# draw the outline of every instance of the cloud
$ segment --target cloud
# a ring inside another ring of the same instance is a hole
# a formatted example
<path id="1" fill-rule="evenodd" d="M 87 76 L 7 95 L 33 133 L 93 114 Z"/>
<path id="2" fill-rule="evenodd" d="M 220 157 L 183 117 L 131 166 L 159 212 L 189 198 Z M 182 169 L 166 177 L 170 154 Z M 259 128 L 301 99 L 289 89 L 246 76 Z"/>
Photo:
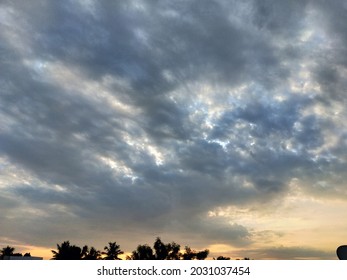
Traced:
<path id="1" fill-rule="evenodd" d="M 281 246 L 277 247 L 270 247 L 262 249 L 251 251 L 253 250 L 247 250 L 234 252 L 237 256 L 241 256 L 241 258 L 259 259 L 292 260 L 305 260 L 303 259 L 316 260 L 337 259 L 335 251 L 329 252 L 308 247 L 300 247 L 294 246 L 290 247 Z"/>
<path id="2" fill-rule="evenodd" d="M 306 196 L 345 199 L 346 125 L 344 107 L 345 102 L 344 91 L 345 47 L 336 48 L 347 38 L 337 16 L 345 6 L 338 1 L 328 6 L 322 2 L 298 1 L 257 2 L 253 1 L 162 1 L 158 3 L 150 1 L 105 2 L 89 1 L 33 1 L 29 4 L 6 1 L 0 5 L 0 64 L 6 71 L 0 76 L 0 152 L 1 178 L 0 199 L 5 210 L 0 214 L 6 229 L 1 235 L 41 246 L 47 246 L 71 235 L 78 240 L 81 230 L 86 239 L 94 240 L 103 228 L 103 238 L 110 238 L 115 233 L 140 232 L 138 236 L 170 232 L 170 236 L 198 236 L 199 243 L 230 243 L 235 247 L 252 245 L 252 229 L 233 220 L 217 220 L 207 217 L 208 212 L 218 207 L 272 205 L 290 195 L 292 182 L 299 182 Z M 25 222 L 22 215 L 27 212 L 31 214 Z"/>

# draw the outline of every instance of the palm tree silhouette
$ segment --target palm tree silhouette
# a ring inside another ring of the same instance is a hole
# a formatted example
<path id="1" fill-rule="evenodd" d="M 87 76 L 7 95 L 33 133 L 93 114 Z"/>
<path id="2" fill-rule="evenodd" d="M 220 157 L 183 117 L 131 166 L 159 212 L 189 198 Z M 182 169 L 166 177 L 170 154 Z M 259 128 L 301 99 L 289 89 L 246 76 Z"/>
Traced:
<path id="1" fill-rule="evenodd" d="M 51 259 L 58 260 L 78 260 L 82 259 L 83 253 L 80 247 L 74 245 L 70 245 L 70 242 L 68 241 L 64 241 L 61 245 L 57 244 L 57 251 L 53 250 L 50 251 L 53 253 L 53 258 Z"/>
<path id="2" fill-rule="evenodd" d="M 104 247 L 105 252 L 101 253 L 107 256 L 104 257 L 105 260 L 120 260 L 122 259 L 117 256 L 124 253 L 124 252 L 120 250 L 120 245 L 119 245 L 115 242 L 108 242 L 109 245 Z"/>
<path id="3" fill-rule="evenodd" d="M 101 259 L 101 252 L 93 247 L 92 246 L 89 250 L 88 246 L 84 246 L 82 250 L 82 259 L 85 260 L 96 260 Z"/>

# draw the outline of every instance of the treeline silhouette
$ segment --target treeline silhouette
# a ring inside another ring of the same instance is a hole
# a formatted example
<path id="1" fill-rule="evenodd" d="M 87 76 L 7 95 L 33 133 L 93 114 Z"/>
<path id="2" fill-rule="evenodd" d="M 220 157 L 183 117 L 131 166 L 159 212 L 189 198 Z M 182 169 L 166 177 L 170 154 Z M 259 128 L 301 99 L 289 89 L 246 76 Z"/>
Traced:
<path id="1" fill-rule="evenodd" d="M 136 249 L 131 254 L 126 256 L 126 260 L 205 260 L 209 254 L 209 249 L 198 251 L 192 249 L 188 246 L 185 246 L 183 251 L 181 250 L 181 246 L 175 242 L 165 243 L 158 236 L 153 244 L 153 248 L 147 244 L 142 245 L 138 245 Z M 105 246 L 103 251 L 97 250 L 96 248 L 87 246 L 80 247 L 72 244 L 68 241 L 65 241 L 60 244 L 57 244 L 57 250 L 51 250 L 53 255 L 52 259 L 55 260 L 121 260 L 120 255 L 124 254 L 117 242 L 109 242 L 107 246 Z M 15 248 L 8 246 L 0 250 L 0 259 L 2 259 L 6 256 L 22 256 L 22 254 L 14 253 Z M 215 259 L 217 260 L 230 260 L 229 257 L 220 256 Z M 27 253 L 23 256 L 30 256 L 30 253 Z"/>
<path id="2" fill-rule="evenodd" d="M 24 255 L 21 253 L 14 253 L 15 249 L 14 247 L 6 246 L 8 247 L 4 247 L 0 252 L 0 260 L 4 258 L 6 256 L 13 256 L 24 257 L 22 256 L 27 257 L 31 257 L 31 254 L 29 253 L 25 253 Z"/>
<path id="3" fill-rule="evenodd" d="M 137 246 L 136 250 L 132 251 L 131 255 L 126 256 L 126 260 L 195 260 L 193 259 L 201 260 L 206 259 L 210 250 L 196 251 L 187 246 L 186 245 L 185 250 L 182 254 L 180 245 L 174 242 L 165 244 L 158 236 L 154 243 L 153 248 L 146 244 Z M 120 255 L 125 253 L 120 249 L 120 245 L 115 242 L 109 242 L 107 246 L 105 246 L 103 251 L 98 250 L 93 247 L 83 246 L 82 248 L 75 245 L 71 245 L 69 241 L 65 241 L 62 243 L 57 245 L 57 250 L 52 250 L 54 260 L 121 260 Z"/>

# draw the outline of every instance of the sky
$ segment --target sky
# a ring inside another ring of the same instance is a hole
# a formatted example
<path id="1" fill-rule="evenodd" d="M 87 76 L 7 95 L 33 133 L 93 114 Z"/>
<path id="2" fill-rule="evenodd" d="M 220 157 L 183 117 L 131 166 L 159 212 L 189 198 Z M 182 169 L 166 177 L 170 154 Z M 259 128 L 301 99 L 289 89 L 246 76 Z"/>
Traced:
<path id="1" fill-rule="evenodd" d="M 116 241 L 125 252 L 132 252 L 140 243 L 152 245 L 157 235 L 165 242 L 173 241 L 197 249 L 210 249 L 210 256 L 248 257 L 254 259 L 337 259 L 335 251 L 338 246 L 347 243 L 347 124 L 346 120 L 347 66 L 347 2 L 342 0 L 281 0 L 209 1 L 205 0 L 117 1 L 75 0 L 50 1 L 46 0 L 1 0 L 0 5 L 0 248 L 11 245 L 18 252 L 27 252 L 47 258 L 53 257 L 50 250 L 66 240 L 78 246 L 89 245 L 101 250 L 110 242 Z"/>

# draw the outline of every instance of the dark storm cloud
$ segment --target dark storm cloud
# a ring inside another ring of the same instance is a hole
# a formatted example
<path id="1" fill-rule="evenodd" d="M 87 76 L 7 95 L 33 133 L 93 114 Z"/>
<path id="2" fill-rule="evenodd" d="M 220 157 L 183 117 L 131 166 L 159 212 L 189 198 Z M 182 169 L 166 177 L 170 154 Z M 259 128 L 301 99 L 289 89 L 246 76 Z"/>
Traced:
<path id="1" fill-rule="evenodd" d="M 344 72 L 347 64 L 347 50 L 346 46 L 347 38 L 347 33 L 344 27 L 343 19 L 347 10 L 346 3 L 343 1 L 334 1 L 331 3 L 324 1 L 312 1 L 308 6 L 316 25 L 322 34 L 314 34 L 317 45 L 315 49 L 311 49 L 308 55 L 314 59 L 315 63 L 311 70 L 315 81 L 321 86 L 322 92 L 320 99 L 322 101 L 326 104 L 332 105 L 336 101 L 345 103 L 345 99 L 346 83 L 343 77 L 345 76 Z"/>
<path id="2" fill-rule="evenodd" d="M 303 19 L 305 18 L 306 8 L 308 1 L 304 0 L 304 1 L 297 0 L 291 1 L 276 1 L 267 0 L 263 1 L 254 1 L 253 9 L 254 13 L 253 21 L 258 28 L 263 29 L 280 36 L 290 36 L 291 39 L 295 38 L 302 28 L 304 28 L 303 23 Z"/>
<path id="3" fill-rule="evenodd" d="M 262 138 L 268 135 L 277 135 L 289 137 L 293 136 L 294 132 L 293 127 L 300 117 L 302 109 L 309 105 L 313 101 L 305 97 L 293 97 L 282 102 L 276 101 L 247 100 L 247 103 L 230 111 L 226 111 L 218 121 L 211 134 L 211 139 L 216 138 L 226 140 L 231 133 L 236 133 L 235 125 L 242 123 L 247 125 L 251 128 L 246 133 L 255 138 Z"/>
<path id="4" fill-rule="evenodd" d="M 323 49 L 311 53 L 307 50 L 315 46 L 301 42 L 302 30 L 307 27 L 307 11 L 318 9 L 324 18 L 331 19 L 338 8 L 334 5 L 325 12 L 322 3 L 316 4 L 305 1 L 189 1 L 91 1 L 89 6 L 81 1 L 6 1 L 0 4 L 0 65 L 1 69 L 0 86 L 0 156 L 19 170 L 24 169 L 29 175 L 21 181 L 8 181 L 0 191 L 1 200 L 7 205 L 16 198 L 20 201 L 14 206 L 23 211 L 28 208 L 34 213 L 26 223 L 18 214 L 15 221 L 3 216 L 8 226 L 4 234 L 10 235 L 17 226 L 23 228 L 14 237 L 28 241 L 41 230 L 57 240 L 62 236 L 69 238 L 59 225 L 64 224 L 71 229 L 83 228 L 94 237 L 102 227 L 107 232 L 123 231 L 125 227 L 155 233 L 168 229 L 178 235 L 186 231 L 189 237 L 198 231 L 201 241 L 231 243 L 237 246 L 251 244 L 253 239 L 247 228 L 232 221 L 217 222 L 205 217 L 208 211 L 221 206 L 263 203 L 284 197 L 292 180 L 296 178 L 308 181 L 312 178 L 336 181 L 343 175 L 346 141 L 342 134 L 335 147 L 325 147 L 327 135 L 341 123 L 337 120 L 314 110 L 317 104 L 327 109 L 334 105 L 322 93 L 291 90 L 293 80 L 297 79 L 298 64 L 307 54 L 312 61 L 325 63 L 321 66 L 308 66 L 313 78 L 328 94 L 344 101 L 343 64 L 336 65 L 340 51 L 334 51 L 322 59 Z M 343 40 L 346 36 L 337 19 L 325 26 Z M 37 244 L 50 245 L 52 238 L 36 239 Z M 71 230 L 71 236 L 78 237 L 78 230 Z M 3 168 L 4 177 L 10 171 Z M 335 193 L 340 194 L 342 190 L 337 187 Z M 203 91 L 204 85 L 211 94 Z"/>
<path id="5" fill-rule="evenodd" d="M 213 155 L 212 159 L 220 161 L 222 166 L 230 172 L 247 175 L 256 188 L 260 188 L 266 193 L 277 192 L 285 189 L 289 180 L 301 175 L 299 169 L 304 169 L 308 172 L 315 172 L 316 168 L 312 161 L 313 155 L 310 151 L 322 145 L 324 141 L 321 129 L 324 125 L 319 116 L 311 115 L 302 117 L 302 109 L 310 105 L 313 101 L 305 97 L 293 97 L 288 100 L 279 102 L 275 100 L 271 103 L 258 101 L 251 101 L 245 106 L 237 108 L 223 114 L 210 134 L 211 141 L 223 141 L 227 143 L 226 147 L 229 160 L 227 164 L 221 161 L 224 157 Z M 224 170 L 216 165 L 219 171 Z M 234 141 L 235 137 L 239 140 Z"/>
<path id="6" fill-rule="evenodd" d="M 328 55 L 327 57 L 332 59 L 335 64 L 338 65 L 342 64 L 345 68 L 347 63 L 346 59 L 346 55 L 347 47 L 346 49 L 347 36 L 347 32 L 344 26 L 343 19 L 346 13 L 347 9 L 346 3 L 341 0 L 337 0 L 330 4 L 324 1 L 318 1 L 313 6 L 317 12 L 317 19 L 324 23 L 320 26 L 330 35 L 329 39 L 337 43 L 337 47 L 334 51 L 334 55 Z"/>

